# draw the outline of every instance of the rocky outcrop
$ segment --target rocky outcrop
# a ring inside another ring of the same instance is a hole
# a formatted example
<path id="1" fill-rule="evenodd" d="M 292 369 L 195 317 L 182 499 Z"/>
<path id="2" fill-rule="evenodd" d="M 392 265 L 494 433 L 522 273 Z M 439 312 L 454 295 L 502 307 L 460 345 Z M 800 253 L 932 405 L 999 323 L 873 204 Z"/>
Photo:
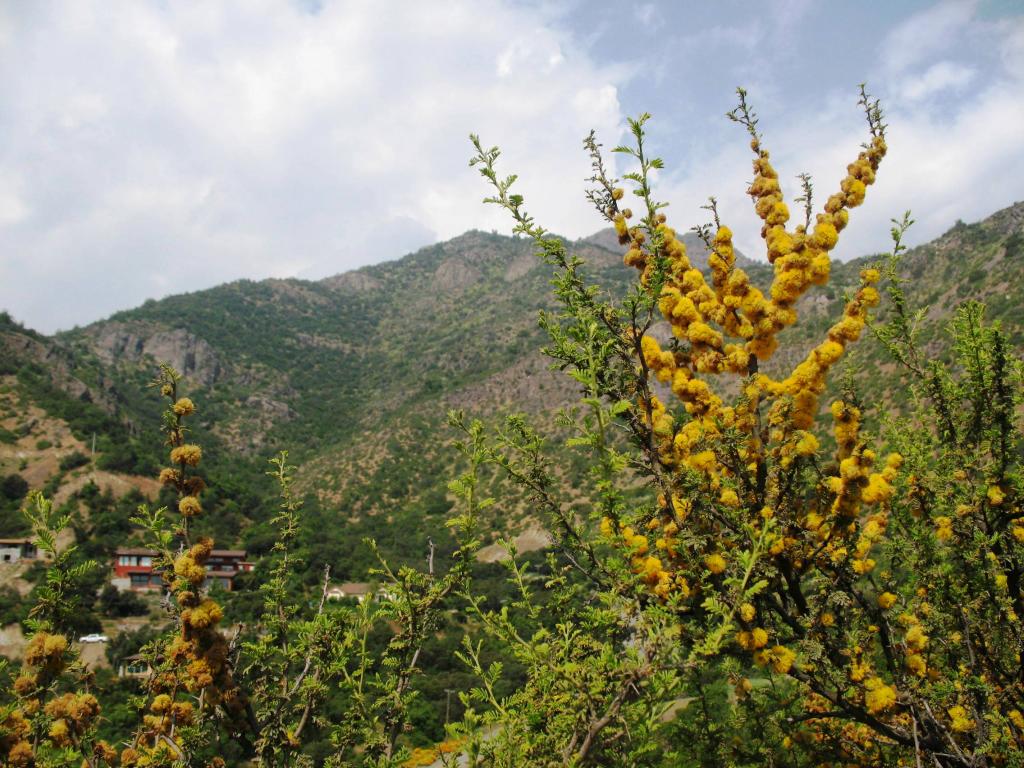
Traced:
<path id="1" fill-rule="evenodd" d="M 311 288 L 309 283 L 295 279 L 268 279 L 263 282 L 271 291 L 277 301 L 285 302 L 294 306 L 305 306 L 316 308 L 325 306 L 330 303 L 328 298 Z"/>
<path id="2" fill-rule="evenodd" d="M 359 292 L 374 290 L 380 286 L 380 281 L 365 271 L 359 270 L 344 273 L 326 278 L 321 283 L 334 290 L 349 290 Z"/>
<path id="3" fill-rule="evenodd" d="M 505 282 L 512 282 L 524 276 L 530 272 L 541 263 L 540 258 L 532 253 L 525 253 L 518 256 L 510 262 L 503 276 Z"/>
<path id="4" fill-rule="evenodd" d="M 148 330 L 142 327 L 116 323 L 107 323 L 98 327 L 93 339 L 93 347 L 98 356 L 106 363 L 138 362 L 147 356 L 158 362 L 169 364 L 181 373 L 202 386 L 210 386 L 222 377 L 223 367 L 213 347 L 203 339 L 184 329 L 162 330 Z"/>
<path id="5" fill-rule="evenodd" d="M 96 403 L 113 413 L 114 401 L 104 389 L 106 382 L 100 380 L 100 387 L 98 391 L 91 388 L 73 374 L 74 360 L 67 348 L 61 344 L 44 338 L 11 330 L 0 332 L 0 355 L 13 361 L 30 361 L 40 365 L 44 368 L 54 386 L 68 394 L 72 398 Z"/>
<path id="6" fill-rule="evenodd" d="M 295 334 L 295 339 L 298 344 L 302 346 L 333 350 L 349 353 L 353 352 L 356 348 L 355 344 L 337 337 L 316 334 L 300 333 Z"/>
<path id="7" fill-rule="evenodd" d="M 244 407 L 248 410 L 257 414 L 263 419 L 273 424 L 281 422 L 294 420 L 298 414 L 287 404 L 263 395 L 257 395 L 248 396 L 243 402 Z"/>
<path id="8" fill-rule="evenodd" d="M 445 260 L 439 265 L 433 279 L 435 286 L 442 291 L 451 291 L 460 289 L 476 283 L 481 277 L 479 270 L 468 264 L 461 258 L 453 257 Z"/>

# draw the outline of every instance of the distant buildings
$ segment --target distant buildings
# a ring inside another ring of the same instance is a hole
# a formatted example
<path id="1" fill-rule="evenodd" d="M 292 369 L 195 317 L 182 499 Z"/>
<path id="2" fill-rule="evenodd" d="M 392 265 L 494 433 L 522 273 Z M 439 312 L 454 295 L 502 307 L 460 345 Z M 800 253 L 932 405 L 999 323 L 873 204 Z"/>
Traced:
<path id="1" fill-rule="evenodd" d="M 0 540 L 0 562 L 17 562 L 21 560 L 31 560 L 38 558 L 38 552 L 36 546 L 31 538 L 5 538 Z"/>
<path id="2" fill-rule="evenodd" d="M 246 561 L 246 550 L 212 550 L 206 564 L 207 573 L 206 586 L 216 583 L 225 590 L 231 591 L 234 577 L 236 573 L 252 571 L 255 567 L 254 563 Z"/>
<path id="3" fill-rule="evenodd" d="M 160 589 L 162 585 L 162 578 L 154 569 L 154 561 L 158 554 L 155 550 L 140 548 L 118 548 L 115 553 L 114 567 L 115 577 L 111 582 L 120 589 L 130 588 L 135 590 Z"/>
<path id="4" fill-rule="evenodd" d="M 156 564 L 159 559 L 159 553 L 153 549 L 137 547 L 121 547 L 115 550 L 113 566 L 114 575 L 111 582 L 118 590 L 157 591 L 164 588 L 163 574 Z M 253 562 L 246 560 L 247 552 L 243 550 L 221 550 L 213 549 L 205 564 L 207 573 L 203 588 L 208 588 L 215 584 L 227 591 L 233 591 L 235 576 L 239 573 L 252 571 L 255 567 Z M 364 582 L 331 583 L 327 588 L 325 597 L 329 600 L 353 599 L 361 604 L 366 600 L 391 601 L 396 596 L 391 589 Z"/>
<path id="5" fill-rule="evenodd" d="M 351 582 L 328 586 L 326 595 L 329 600 L 338 600 L 348 598 L 355 598 L 360 604 L 368 597 L 373 597 L 373 591 L 369 583 Z"/>
<path id="6" fill-rule="evenodd" d="M 146 678 L 152 673 L 152 669 L 149 663 L 139 654 L 133 654 L 123 659 L 118 666 L 118 676 L 121 678 Z"/>
<path id="7" fill-rule="evenodd" d="M 388 601 L 393 600 L 395 596 L 391 590 L 383 587 L 376 589 L 369 583 L 359 582 L 347 582 L 328 586 L 326 596 L 328 600 L 354 599 L 360 603 L 367 599 L 382 601 Z"/>
<path id="8" fill-rule="evenodd" d="M 154 550 L 143 548 L 122 547 L 115 550 L 112 584 L 123 591 L 129 589 L 138 591 L 159 590 L 163 585 L 162 575 L 154 566 L 160 554 Z M 215 584 L 228 591 L 232 590 L 234 577 L 239 573 L 253 570 L 254 564 L 246 560 L 246 550 L 215 550 L 211 552 L 206 564 L 207 575 L 204 587 L 208 588 Z"/>

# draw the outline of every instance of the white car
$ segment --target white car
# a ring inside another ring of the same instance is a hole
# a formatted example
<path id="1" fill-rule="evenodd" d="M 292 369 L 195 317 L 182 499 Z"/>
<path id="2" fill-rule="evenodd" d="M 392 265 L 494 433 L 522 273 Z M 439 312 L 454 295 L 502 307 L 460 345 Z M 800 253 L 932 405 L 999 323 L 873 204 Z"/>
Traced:
<path id="1" fill-rule="evenodd" d="M 94 633 L 92 634 L 85 635 L 79 638 L 79 643 L 104 643 L 109 642 L 109 638 L 106 635 Z"/>

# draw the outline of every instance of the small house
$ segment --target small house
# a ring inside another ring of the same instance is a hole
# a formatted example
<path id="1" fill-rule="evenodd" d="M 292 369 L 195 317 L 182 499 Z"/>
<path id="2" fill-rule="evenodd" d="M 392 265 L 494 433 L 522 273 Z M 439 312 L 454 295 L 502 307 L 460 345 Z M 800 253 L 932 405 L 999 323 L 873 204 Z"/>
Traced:
<path id="1" fill-rule="evenodd" d="M 162 588 L 163 582 L 160 574 L 155 567 L 155 563 L 160 554 L 154 550 L 145 548 L 121 547 L 116 550 L 113 567 L 115 576 L 112 583 L 120 589 L 129 589 L 138 591 L 147 590 L 158 590 Z"/>
<path id="2" fill-rule="evenodd" d="M 10 563 L 17 562 L 21 560 L 32 560 L 38 558 L 38 551 L 36 546 L 32 539 L 26 538 L 5 538 L 0 540 L 0 562 L 6 562 Z"/>
<path id="3" fill-rule="evenodd" d="M 118 676 L 121 678 L 144 678 L 149 676 L 153 670 L 150 665 L 140 654 L 133 654 L 123 659 L 118 667 Z"/>
<path id="4" fill-rule="evenodd" d="M 373 596 L 373 591 L 371 587 L 368 583 L 356 582 L 348 582 L 329 586 L 327 590 L 327 598 L 333 600 L 339 600 L 348 598 L 352 598 L 361 603 L 366 599 Z"/>
<path id="5" fill-rule="evenodd" d="M 207 589 L 214 584 L 227 591 L 232 591 L 233 581 L 236 574 L 242 572 L 248 572 L 254 570 L 254 563 L 246 561 L 246 550 L 212 550 L 206 563 L 207 577 L 204 585 Z"/>

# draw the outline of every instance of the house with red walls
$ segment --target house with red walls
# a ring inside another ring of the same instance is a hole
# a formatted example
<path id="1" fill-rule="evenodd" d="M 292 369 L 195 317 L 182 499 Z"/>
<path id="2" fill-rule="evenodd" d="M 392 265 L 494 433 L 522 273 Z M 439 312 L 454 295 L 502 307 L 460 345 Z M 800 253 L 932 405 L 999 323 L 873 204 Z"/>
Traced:
<path id="1" fill-rule="evenodd" d="M 121 590 L 134 590 L 138 591 L 159 590 L 163 585 L 162 575 L 156 565 L 160 554 L 153 549 L 133 547 L 120 547 L 115 552 L 113 567 L 114 575 L 112 583 Z M 203 587 L 208 588 L 215 584 L 228 591 L 232 590 L 234 577 L 239 573 L 253 570 L 254 563 L 246 561 L 246 550 L 215 550 L 211 552 L 206 564 L 207 576 Z"/>

